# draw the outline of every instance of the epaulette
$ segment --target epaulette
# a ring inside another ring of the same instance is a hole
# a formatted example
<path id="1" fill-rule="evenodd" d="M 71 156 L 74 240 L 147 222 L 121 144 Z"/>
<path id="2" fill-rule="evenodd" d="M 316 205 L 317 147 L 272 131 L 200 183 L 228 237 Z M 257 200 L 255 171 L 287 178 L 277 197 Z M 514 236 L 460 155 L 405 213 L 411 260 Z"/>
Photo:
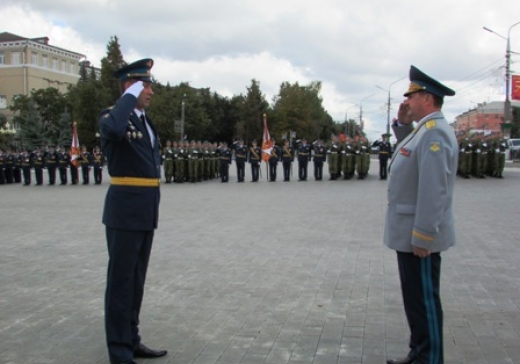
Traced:
<path id="1" fill-rule="evenodd" d="M 429 130 L 435 128 L 437 125 L 434 119 L 430 119 L 432 120 L 427 121 L 425 124 L 426 129 Z"/>

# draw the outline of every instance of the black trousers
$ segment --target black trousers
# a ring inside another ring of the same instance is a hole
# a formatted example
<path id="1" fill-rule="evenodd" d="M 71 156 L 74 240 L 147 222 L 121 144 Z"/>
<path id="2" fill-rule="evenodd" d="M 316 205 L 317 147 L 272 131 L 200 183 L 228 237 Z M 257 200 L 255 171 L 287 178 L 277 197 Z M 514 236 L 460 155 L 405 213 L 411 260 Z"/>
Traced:
<path id="1" fill-rule="evenodd" d="M 239 182 L 244 182 L 245 174 L 245 161 L 241 160 L 237 160 L 239 161 L 236 161 L 237 171 L 237 178 Z"/>
<path id="2" fill-rule="evenodd" d="M 38 185 L 42 185 L 43 183 L 43 169 L 40 165 L 39 167 L 35 167 L 34 169 L 36 181 L 37 186 Z"/>
<path id="3" fill-rule="evenodd" d="M 257 182 L 259 179 L 259 175 L 260 163 L 257 161 L 253 161 L 252 163 L 251 161 L 251 166 L 252 180 L 253 182 Z"/>
<path id="4" fill-rule="evenodd" d="M 277 163 L 279 162 L 275 161 L 273 162 L 269 161 L 269 181 L 275 182 L 276 181 L 277 171 Z"/>
<path id="5" fill-rule="evenodd" d="M 379 157 L 380 167 L 380 178 L 382 179 L 386 179 L 387 177 L 387 167 L 388 157 L 386 156 L 382 157 L 382 156 Z"/>
<path id="6" fill-rule="evenodd" d="M 90 167 L 87 165 L 82 165 L 81 168 L 82 172 L 83 184 L 89 184 L 89 179 Z"/>
<path id="7" fill-rule="evenodd" d="M 56 167 L 54 166 L 49 166 L 47 167 L 48 175 L 48 181 L 49 185 L 53 185 L 55 184 L 56 176 Z"/>
<path id="8" fill-rule="evenodd" d="M 440 285 L 441 258 L 440 253 L 435 253 L 426 258 L 420 258 L 410 253 L 397 252 L 398 265 L 405 312 L 411 333 L 409 342 L 410 350 L 409 356 L 415 359 L 417 363 L 444 364 L 443 351 L 443 314 L 439 291 Z"/>
<path id="9" fill-rule="evenodd" d="M 319 181 L 322 180 L 323 176 L 323 161 L 314 161 L 314 174 L 315 180 Z"/>
<path id="10" fill-rule="evenodd" d="M 299 180 L 305 181 L 307 178 L 307 172 L 308 164 L 308 160 L 300 160 L 298 163 L 298 168 L 299 172 L 298 177 L 299 175 Z"/>
<path id="11" fill-rule="evenodd" d="M 78 168 L 73 165 L 71 165 L 70 168 L 71 184 L 77 184 L 78 182 Z"/>
<path id="12" fill-rule="evenodd" d="M 23 173 L 24 183 L 26 185 L 30 185 L 31 183 L 31 168 L 28 166 L 23 166 L 22 169 Z"/>
<path id="13" fill-rule="evenodd" d="M 60 183 L 63 185 L 67 184 L 67 171 L 66 167 L 59 167 L 59 169 Z"/>
<path id="14" fill-rule="evenodd" d="M 226 161 L 220 163 L 220 172 L 221 182 L 228 182 L 229 178 L 229 163 Z"/>
<path id="15" fill-rule="evenodd" d="M 140 344 L 140 339 L 138 327 L 139 323 L 139 315 L 142 302 L 147 269 L 154 235 L 154 231 L 129 231 L 106 227 L 106 234 L 109 260 L 107 274 L 107 283 L 105 297 L 105 327 L 110 363 L 124 363 L 132 360 L 134 349 Z"/>
<path id="16" fill-rule="evenodd" d="M 290 181 L 290 177 L 291 163 L 293 162 L 289 161 L 284 161 L 282 162 L 284 174 L 284 181 Z"/>
<path id="17" fill-rule="evenodd" d="M 102 182 L 102 169 L 100 166 L 96 166 L 95 164 L 94 169 L 94 178 L 95 184 L 101 184 Z"/>

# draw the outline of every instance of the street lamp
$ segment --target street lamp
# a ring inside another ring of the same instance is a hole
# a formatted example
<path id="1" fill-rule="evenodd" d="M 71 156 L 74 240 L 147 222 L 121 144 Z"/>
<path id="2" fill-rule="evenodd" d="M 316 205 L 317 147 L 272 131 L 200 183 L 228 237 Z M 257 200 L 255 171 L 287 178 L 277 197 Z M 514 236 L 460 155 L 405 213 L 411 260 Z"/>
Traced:
<path id="1" fill-rule="evenodd" d="M 351 135 L 350 131 L 350 127 L 348 121 L 348 110 L 353 109 L 351 108 L 356 107 L 360 105 L 353 103 L 353 105 L 348 108 L 347 109 L 345 113 L 345 133 L 351 137 L 352 139 L 353 137 L 353 135 Z M 351 133 L 353 134 L 353 132 Z"/>
<path id="2" fill-rule="evenodd" d="M 363 115 L 362 106 L 363 101 L 375 95 L 373 94 L 370 95 L 362 99 L 359 104 L 360 108 L 360 129 L 363 130 L 364 126 L 362 116 Z"/>
<path id="3" fill-rule="evenodd" d="M 390 117 L 391 105 L 391 101 L 390 90 L 392 85 L 406 78 L 406 76 L 403 77 L 389 84 L 388 89 L 385 89 L 381 87 L 376 85 L 376 87 L 384 91 L 388 92 L 387 109 L 387 120 L 386 133 L 389 138 L 390 136 Z"/>
<path id="4" fill-rule="evenodd" d="M 507 38 L 496 32 L 484 26 L 483 29 L 496 35 L 505 40 L 507 44 L 506 47 L 506 71 L 505 75 L 506 81 L 506 87 L 505 91 L 506 95 L 506 99 L 504 105 L 504 123 L 510 123 L 512 118 L 511 115 L 511 103 L 509 98 L 510 78 L 510 61 L 511 57 L 510 42 L 510 33 L 513 27 L 520 24 L 520 21 L 510 26 L 507 34 Z"/>

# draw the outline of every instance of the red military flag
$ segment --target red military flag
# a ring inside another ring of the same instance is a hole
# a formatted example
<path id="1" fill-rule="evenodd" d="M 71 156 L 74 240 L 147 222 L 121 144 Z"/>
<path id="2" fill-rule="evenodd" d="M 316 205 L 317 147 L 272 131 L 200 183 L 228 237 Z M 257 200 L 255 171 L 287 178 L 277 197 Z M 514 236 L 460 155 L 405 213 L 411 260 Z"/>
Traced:
<path id="1" fill-rule="evenodd" d="M 267 116 L 265 113 L 263 116 L 263 125 L 264 127 L 262 145 L 262 160 L 266 163 L 269 159 L 270 154 L 273 146 L 272 143 L 269 132 L 267 122 Z"/>
<path id="2" fill-rule="evenodd" d="M 77 127 L 76 122 L 74 122 L 72 128 L 72 134 L 71 153 L 70 151 L 71 157 L 71 164 L 73 164 L 76 168 L 79 167 L 80 150 L 79 146 L 79 142 L 77 132 Z"/>
<path id="3" fill-rule="evenodd" d="M 520 100 L 520 75 L 512 75 L 512 79 L 511 98 L 513 100 Z"/>

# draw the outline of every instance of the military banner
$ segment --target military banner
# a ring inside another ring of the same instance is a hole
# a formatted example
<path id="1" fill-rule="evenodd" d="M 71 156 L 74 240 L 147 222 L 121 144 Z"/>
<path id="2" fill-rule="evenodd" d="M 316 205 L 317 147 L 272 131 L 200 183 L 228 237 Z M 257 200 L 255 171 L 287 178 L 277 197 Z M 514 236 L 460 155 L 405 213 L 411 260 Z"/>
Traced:
<path id="1" fill-rule="evenodd" d="M 72 128 L 72 134 L 71 153 L 70 151 L 71 157 L 71 162 L 75 167 L 79 167 L 79 162 L 80 152 L 78 136 L 77 131 L 77 127 L 76 122 L 74 122 Z"/>
<path id="2" fill-rule="evenodd" d="M 513 100 L 519 100 L 520 102 L 520 75 L 512 75 L 512 79 L 511 98 Z"/>
<path id="3" fill-rule="evenodd" d="M 268 128 L 267 121 L 267 117 L 265 113 L 263 116 L 263 125 L 264 127 L 262 145 L 262 160 L 266 163 L 269 159 L 270 154 L 273 146 L 271 140 Z"/>

